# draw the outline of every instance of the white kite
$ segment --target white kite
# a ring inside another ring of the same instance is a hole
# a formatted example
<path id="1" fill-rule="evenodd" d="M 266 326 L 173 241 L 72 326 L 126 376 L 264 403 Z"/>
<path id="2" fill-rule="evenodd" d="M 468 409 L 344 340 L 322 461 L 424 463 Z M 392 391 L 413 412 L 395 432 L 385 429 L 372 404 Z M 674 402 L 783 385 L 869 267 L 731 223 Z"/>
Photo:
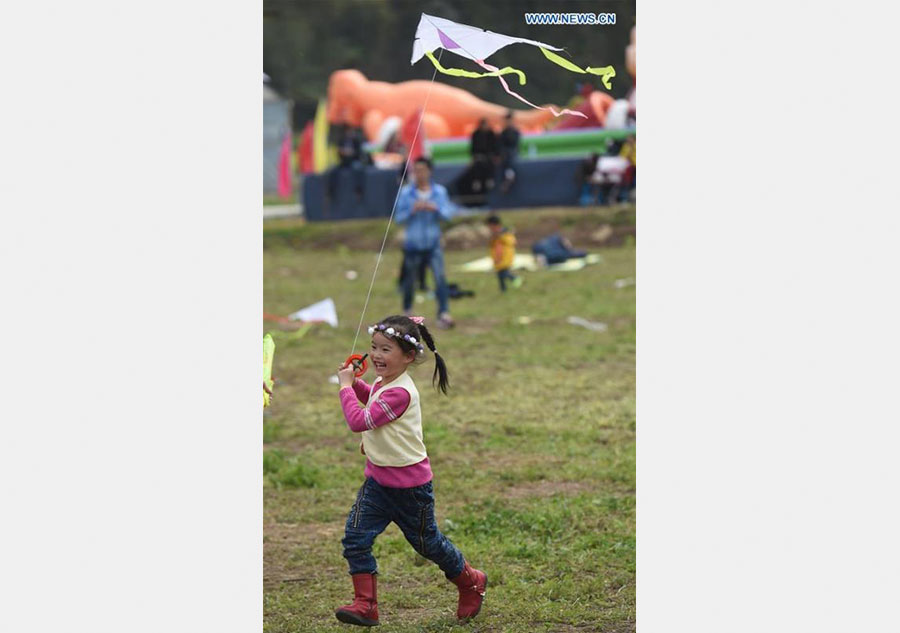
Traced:
<path id="1" fill-rule="evenodd" d="M 299 310 L 289 315 L 287 318 L 293 321 L 301 321 L 309 323 L 314 322 L 323 322 L 327 323 L 332 327 L 338 327 L 338 319 L 334 302 L 330 297 Z"/>
<path id="2" fill-rule="evenodd" d="M 567 113 L 585 118 L 584 114 L 567 109 L 559 111 L 551 107 L 543 108 L 528 101 L 510 89 L 503 75 L 514 74 L 518 76 L 520 85 L 526 84 L 525 74 L 520 70 L 508 66 L 501 69 L 486 62 L 486 58 L 510 44 L 526 44 L 538 47 L 547 59 L 570 71 L 582 74 L 593 74 L 599 76 L 606 89 L 611 89 L 610 79 L 616 74 L 612 66 L 583 69 L 552 51 L 561 51 L 565 49 L 534 40 L 509 36 L 462 24 L 422 13 L 417 29 L 412 52 L 411 65 L 426 55 L 438 71 L 451 76 L 472 78 L 497 77 L 507 93 L 536 109 L 549 110 L 557 117 Z M 471 60 L 489 72 L 479 73 L 456 68 L 444 68 L 432 52 L 438 49 L 444 49 Z"/>

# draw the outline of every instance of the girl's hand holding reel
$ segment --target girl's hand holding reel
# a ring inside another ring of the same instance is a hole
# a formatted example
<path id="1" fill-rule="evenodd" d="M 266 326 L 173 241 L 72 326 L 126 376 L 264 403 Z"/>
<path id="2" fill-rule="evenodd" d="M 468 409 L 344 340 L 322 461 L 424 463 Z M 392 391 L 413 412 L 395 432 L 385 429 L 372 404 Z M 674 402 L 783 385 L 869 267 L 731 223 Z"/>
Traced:
<path id="1" fill-rule="evenodd" d="M 349 357 L 338 369 L 338 376 L 340 387 L 352 387 L 354 379 L 362 376 L 367 370 L 368 366 L 366 360 L 368 354 L 360 356 L 355 354 Z"/>

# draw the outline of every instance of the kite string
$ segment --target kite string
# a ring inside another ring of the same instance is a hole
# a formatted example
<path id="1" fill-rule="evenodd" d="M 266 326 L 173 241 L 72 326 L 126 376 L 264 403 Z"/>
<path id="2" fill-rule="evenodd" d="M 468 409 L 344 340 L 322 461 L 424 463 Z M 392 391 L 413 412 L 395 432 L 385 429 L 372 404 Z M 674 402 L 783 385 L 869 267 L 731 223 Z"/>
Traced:
<path id="1" fill-rule="evenodd" d="M 422 125 L 433 85 L 437 71 L 436 67 L 432 79 L 429 85 L 425 100 L 412 142 L 411 142 L 398 188 L 383 238 L 382 244 L 377 257 L 375 266 L 368 290 L 363 308 L 350 352 L 351 356 L 354 351 L 366 312 L 385 246 L 389 231 L 399 198 L 400 193 L 402 190 L 412 154 L 420 129 Z M 438 62 L 442 55 L 443 49 L 441 49 L 438 56 Z"/>

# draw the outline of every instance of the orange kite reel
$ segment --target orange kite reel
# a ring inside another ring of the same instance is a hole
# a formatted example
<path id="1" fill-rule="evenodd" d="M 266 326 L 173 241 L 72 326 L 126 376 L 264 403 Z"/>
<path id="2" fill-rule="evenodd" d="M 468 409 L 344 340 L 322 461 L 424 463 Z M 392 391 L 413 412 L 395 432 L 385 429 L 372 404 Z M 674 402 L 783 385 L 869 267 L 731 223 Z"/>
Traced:
<path id="1" fill-rule="evenodd" d="M 353 375 L 358 378 L 366 373 L 368 366 L 366 359 L 368 354 L 363 355 L 355 354 L 349 357 L 345 363 L 345 367 L 352 364 L 356 370 Z"/>

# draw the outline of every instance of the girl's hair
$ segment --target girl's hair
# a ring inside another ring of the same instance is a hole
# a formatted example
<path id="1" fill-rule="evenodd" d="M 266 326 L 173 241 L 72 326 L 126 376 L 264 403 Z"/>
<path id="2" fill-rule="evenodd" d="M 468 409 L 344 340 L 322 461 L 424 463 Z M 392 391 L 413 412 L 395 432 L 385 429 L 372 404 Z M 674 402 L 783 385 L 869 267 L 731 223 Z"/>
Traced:
<path id="1" fill-rule="evenodd" d="M 403 352 L 407 353 L 412 352 L 417 354 L 418 350 L 415 345 L 403 339 L 402 336 L 407 334 L 424 343 L 433 352 L 436 364 L 433 376 L 433 382 L 445 395 L 449 387 L 449 376 L 446 365 L 442 357 L 438 354 L 433 337 L 424 324 L 417 324 L 408 317 L 400 315 L 392 315 L 379 322 L 399 332 L 400 337 L 391 337 L 400 347 Z"/>

